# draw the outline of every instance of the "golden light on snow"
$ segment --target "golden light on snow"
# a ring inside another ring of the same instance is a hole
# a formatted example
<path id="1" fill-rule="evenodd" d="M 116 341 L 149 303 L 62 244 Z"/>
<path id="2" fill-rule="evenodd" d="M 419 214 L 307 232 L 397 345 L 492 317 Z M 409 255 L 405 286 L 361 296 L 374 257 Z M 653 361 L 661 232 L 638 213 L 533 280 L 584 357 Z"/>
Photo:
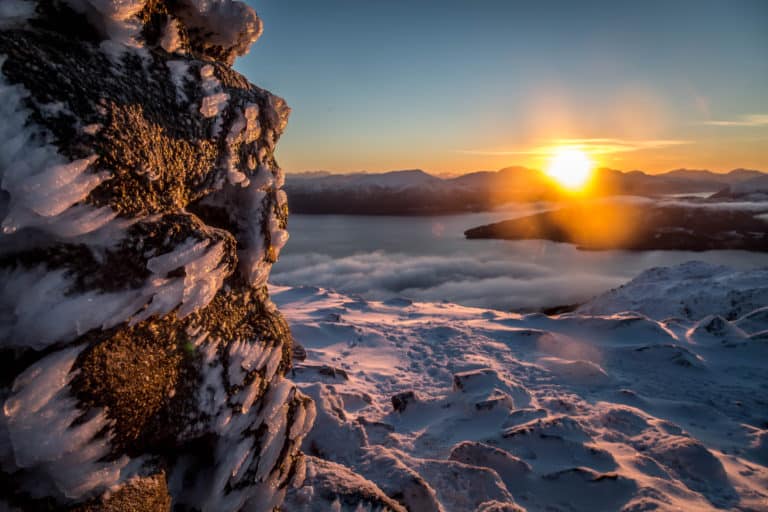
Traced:
<path id="1" fill-rule="evenodd" d="M 556 181 L 562 186 L 571 190 L 578 190 L 584 187 L 588 182 L 591 176 L 594 164 L 587 154 L 583 151 L 577 148 L 569 147 L 562 147 L 555 149 L 546 169 L 546 174 Z"/>

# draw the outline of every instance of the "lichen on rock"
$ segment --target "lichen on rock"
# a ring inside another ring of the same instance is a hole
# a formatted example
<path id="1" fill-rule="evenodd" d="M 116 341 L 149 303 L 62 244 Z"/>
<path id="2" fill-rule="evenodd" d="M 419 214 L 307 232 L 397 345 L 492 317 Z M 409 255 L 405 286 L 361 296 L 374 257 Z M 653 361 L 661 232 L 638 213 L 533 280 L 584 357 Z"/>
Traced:
<path id="1" fill-rule="evenodd" d="M 280 505 L 289 485 L 303 481 L 305 467 L 299 446 L 315 420 L 314 404 L 285 377 L 291 363 L 291 333 L 265 289 L 269 270 L 287 239 L 284 178 L 273 153 L 290 111 L 283 100 L 251 84 L 230 66 L 261 34 L 261 20 L 245 3 L 229 0 L 14 0 L 0 6 L 0 225 L 0 401 L 0 487 L 7 505 L 25 510 L 154 510 L 269 511 Z"/>

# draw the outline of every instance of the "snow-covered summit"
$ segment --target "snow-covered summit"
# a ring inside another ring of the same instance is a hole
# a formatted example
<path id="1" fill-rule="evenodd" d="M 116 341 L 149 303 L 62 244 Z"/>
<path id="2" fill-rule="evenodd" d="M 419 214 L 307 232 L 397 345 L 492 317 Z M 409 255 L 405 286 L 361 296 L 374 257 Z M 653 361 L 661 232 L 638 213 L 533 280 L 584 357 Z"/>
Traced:
<path id="1" fill-rule="evenodd" d="M 630 311 L 599 315 L 597 302 L 590 307 L 595 314 L 525 315 L 439 303 L 422 303 L 403 300 L 369 301 L 317 288 L 272 288 L 273 296 L 287 318 L 306 358 L 296 362 L 293 379 L 317 404 L 318 418 L 304 444 L 310 469 L 303 485 L 289 492 L 285 506 L 292 511 L 400 510 L 397 506 L 425 512 L 525 511 L 667 511 L 764 510 L 768 499 L 768 434 L 764 390 L 768 388 L 768 346 L 765 342 L 768 316 L 764 307 L 731 322 L 732 304 L 715 293 L 707 309 L 713 314 L 697 319 L 681 317 L 674 296 L 690 290 L 706 291 L 705 282 L 713 272 L 718 286 L 767 285 L 765 273 L 738 273 L 726 268 L 693 263 L 667 269 L 653 269 L 634 280 L 648 285 L 640 302 L 626 304 L 635 310 L 651 304 L 653 291 L 658 304 L 648 314 L 661 320 Z M 638 283 L 626 285 L 627 293 L 640 287 Z"/>

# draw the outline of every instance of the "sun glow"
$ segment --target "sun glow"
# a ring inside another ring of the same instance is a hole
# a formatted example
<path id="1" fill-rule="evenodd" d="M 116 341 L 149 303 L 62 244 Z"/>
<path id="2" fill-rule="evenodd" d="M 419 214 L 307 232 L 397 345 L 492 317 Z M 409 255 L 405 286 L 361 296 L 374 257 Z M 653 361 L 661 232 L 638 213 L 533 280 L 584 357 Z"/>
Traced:
<path id="1" fill-rule="evenodd" d="M 577 148 L 564 147 L 555 149 L 545 173 L 556 181 L 562 186 L 571 190 L 577 190 L 583 188 L 587 183 L 591 176 L 594 165 L 592 161 L 585 152 Z"/>

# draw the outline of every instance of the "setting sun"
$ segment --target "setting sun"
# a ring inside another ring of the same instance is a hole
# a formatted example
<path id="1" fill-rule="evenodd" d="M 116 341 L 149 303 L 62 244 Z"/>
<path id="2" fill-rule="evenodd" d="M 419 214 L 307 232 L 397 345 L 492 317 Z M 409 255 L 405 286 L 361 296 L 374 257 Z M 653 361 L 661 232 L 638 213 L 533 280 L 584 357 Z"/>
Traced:
<path id="1" fill-rule="evenodd" d="M 584 151 L 574 148 L 558 148 L 554 152 L 552 157 L 546 170 L 546 174 L 555 180 L 562 186 L 569 189 L 580 189 L 586 184 L 591 175 L 594 164 Z"/>

